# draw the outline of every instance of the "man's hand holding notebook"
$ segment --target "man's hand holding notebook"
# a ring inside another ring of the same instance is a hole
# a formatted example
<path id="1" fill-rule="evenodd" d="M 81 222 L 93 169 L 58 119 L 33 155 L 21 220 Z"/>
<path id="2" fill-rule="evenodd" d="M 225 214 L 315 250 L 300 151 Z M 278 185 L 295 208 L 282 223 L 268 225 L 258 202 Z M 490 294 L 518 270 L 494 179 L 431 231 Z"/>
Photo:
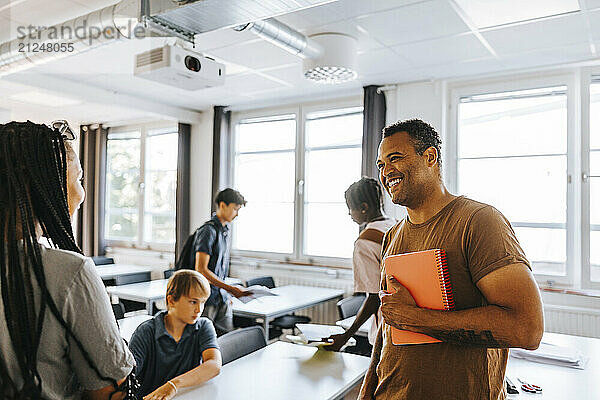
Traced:
<path id="1" fill-rule="evenodd" d="M 384 266 L 387 276 L 388 293 L 398 293 L 393 295 L 382 293 L 382 309 L 388 320 L 395 321 L 394 314 L 398 314 L 397 320 L 402 321 L 402 316 L 398 306 L 394 307 L 394 303 L 405 305 L 415 305 L 422 308 L 442 310 L 452 310 L 454 306 L 451 284 L 444 250 L 438 249 L 388 256 L 384 260 Z M 441 341 L 424 334 L 398 329 L 392 325 L 392 343 L 398 345 L 434 343 Z"/>

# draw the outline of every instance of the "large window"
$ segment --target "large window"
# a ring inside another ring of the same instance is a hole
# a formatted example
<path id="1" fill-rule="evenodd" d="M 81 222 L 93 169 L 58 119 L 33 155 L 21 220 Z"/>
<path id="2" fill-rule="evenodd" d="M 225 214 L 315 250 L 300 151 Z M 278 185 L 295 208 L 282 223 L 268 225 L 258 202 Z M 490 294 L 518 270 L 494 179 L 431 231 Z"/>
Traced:
<path id="1" fill-rule="evenodd" d="M 342 107 L 334 109 L 318 109 L 298 107 L 279 114 L 273 112 L 258 116 L 239 115 L 235 121 L 233 186 L 244 195 L 248 203 L 234 223 L 233 248 L 243 252 L 278 254 L 294 260 L 308 260 L 321 257 L 348 258 L 352 257 L 352 246 L 358 232 L 357 226 L 350 220 L 343 193 L 351 183 L 359 179 L 361 175 L 362 143 L 362 107 Z M 336 226 L 335 233 L 330 228 Z"/>
<path id="2" fill-rule="evenodd" d="M 590 277 L 591 282 L 600 282 L 600 82 L 593 82 L 590 86 L 590 114 L 589 163 L 589 172 L 587 180 L 589 184 L 589 255 Z"/>
<path id="3" fill-rule="evenodd" d="M 165 126 L 144 126 L 117 128 L 111 128 L 108 135 L 106 173 L 105 232 L 105 238 L 110 245 L 149 248 L 160 250 L 172 249 L 175 241 L 175 208 L 178 142 L 177 126 L 173 124 Z"/>
<path id="4" fill-rule="evenodd" d="M 523 248 L 532 264 L 535 273 L 550 275 L 566 275 L 567 247 L 567 102 L 566 86 L 469 96 L 460 98 L 458 110 L 457 166 L 458 192 L 472 198 L 495 206 L 509 219 Z"/>

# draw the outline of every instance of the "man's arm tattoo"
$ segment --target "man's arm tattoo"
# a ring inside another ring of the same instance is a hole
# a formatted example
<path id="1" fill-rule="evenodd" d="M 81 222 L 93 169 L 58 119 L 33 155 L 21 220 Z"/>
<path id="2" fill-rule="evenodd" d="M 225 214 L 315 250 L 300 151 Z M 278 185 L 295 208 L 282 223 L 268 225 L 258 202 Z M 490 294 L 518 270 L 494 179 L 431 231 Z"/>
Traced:
<path id="1" fill-rule="evenodd" d="M 478 333 L 473 330 L 457 329 L 459 330 L 447 331 L 434 331 L 428 334 L 433 337 L 448 343 L 459 345 L 466 345 L 490 348 L 496 348 L 503 347 L 493 336 L 490 330 L 485 330 Z"/>

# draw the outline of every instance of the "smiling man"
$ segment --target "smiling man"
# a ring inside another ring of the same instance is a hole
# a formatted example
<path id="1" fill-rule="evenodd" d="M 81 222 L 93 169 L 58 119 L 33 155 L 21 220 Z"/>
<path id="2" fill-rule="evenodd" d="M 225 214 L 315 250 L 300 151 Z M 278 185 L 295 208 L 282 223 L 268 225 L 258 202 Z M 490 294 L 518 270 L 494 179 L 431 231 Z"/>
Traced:
<path id="1" fill-rule="evenodd" d="M 442 311 L 418 308 L 407 289 L 392 279 L 392 287 L 386 287 L 386 270 L 382 270 L 381 309 L 385 323 L 380 328 L 372 355 L 371 365 L 364 380 L 359 399 L 445 399 L 496 400 L 506 398 L 503 382 L 509 347 L 537 349 L 543 332 L 543 317 L 541 299 L 528 262 L 507 219 L 492 206 L 449 193 L 441 178 L 440 137 L 429 124 L 417 119 L 399 122 L 384 129 L 377 162 L 381 181 L 394 203 L 407 207 L 408 216 L 388 231 L 382 244 L 382 256 L 439 248 L 446 252 L 455 305 L 455 311 Z M 428 334 L 443 342 L 433 344 L 397 346 L 392 344 L 390 331 L 392 327 Z"/>

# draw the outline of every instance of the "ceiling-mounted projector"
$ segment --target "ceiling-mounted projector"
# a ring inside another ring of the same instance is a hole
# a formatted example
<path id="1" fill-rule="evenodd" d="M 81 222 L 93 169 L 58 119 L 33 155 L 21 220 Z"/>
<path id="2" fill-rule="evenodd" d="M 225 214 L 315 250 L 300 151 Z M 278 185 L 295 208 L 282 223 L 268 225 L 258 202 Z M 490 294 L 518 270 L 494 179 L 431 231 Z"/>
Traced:
<path id="1" fill-rule="evenodd" d="M 135 76 L 146 79 L 187 90 L 195 90 L 224 85 L 225 73 L 225 66 L 217 62 L 198 53 L 176 46 L 165 45 L 165 46 L 158 48 L 136 55 L 134 71 Z"/>

